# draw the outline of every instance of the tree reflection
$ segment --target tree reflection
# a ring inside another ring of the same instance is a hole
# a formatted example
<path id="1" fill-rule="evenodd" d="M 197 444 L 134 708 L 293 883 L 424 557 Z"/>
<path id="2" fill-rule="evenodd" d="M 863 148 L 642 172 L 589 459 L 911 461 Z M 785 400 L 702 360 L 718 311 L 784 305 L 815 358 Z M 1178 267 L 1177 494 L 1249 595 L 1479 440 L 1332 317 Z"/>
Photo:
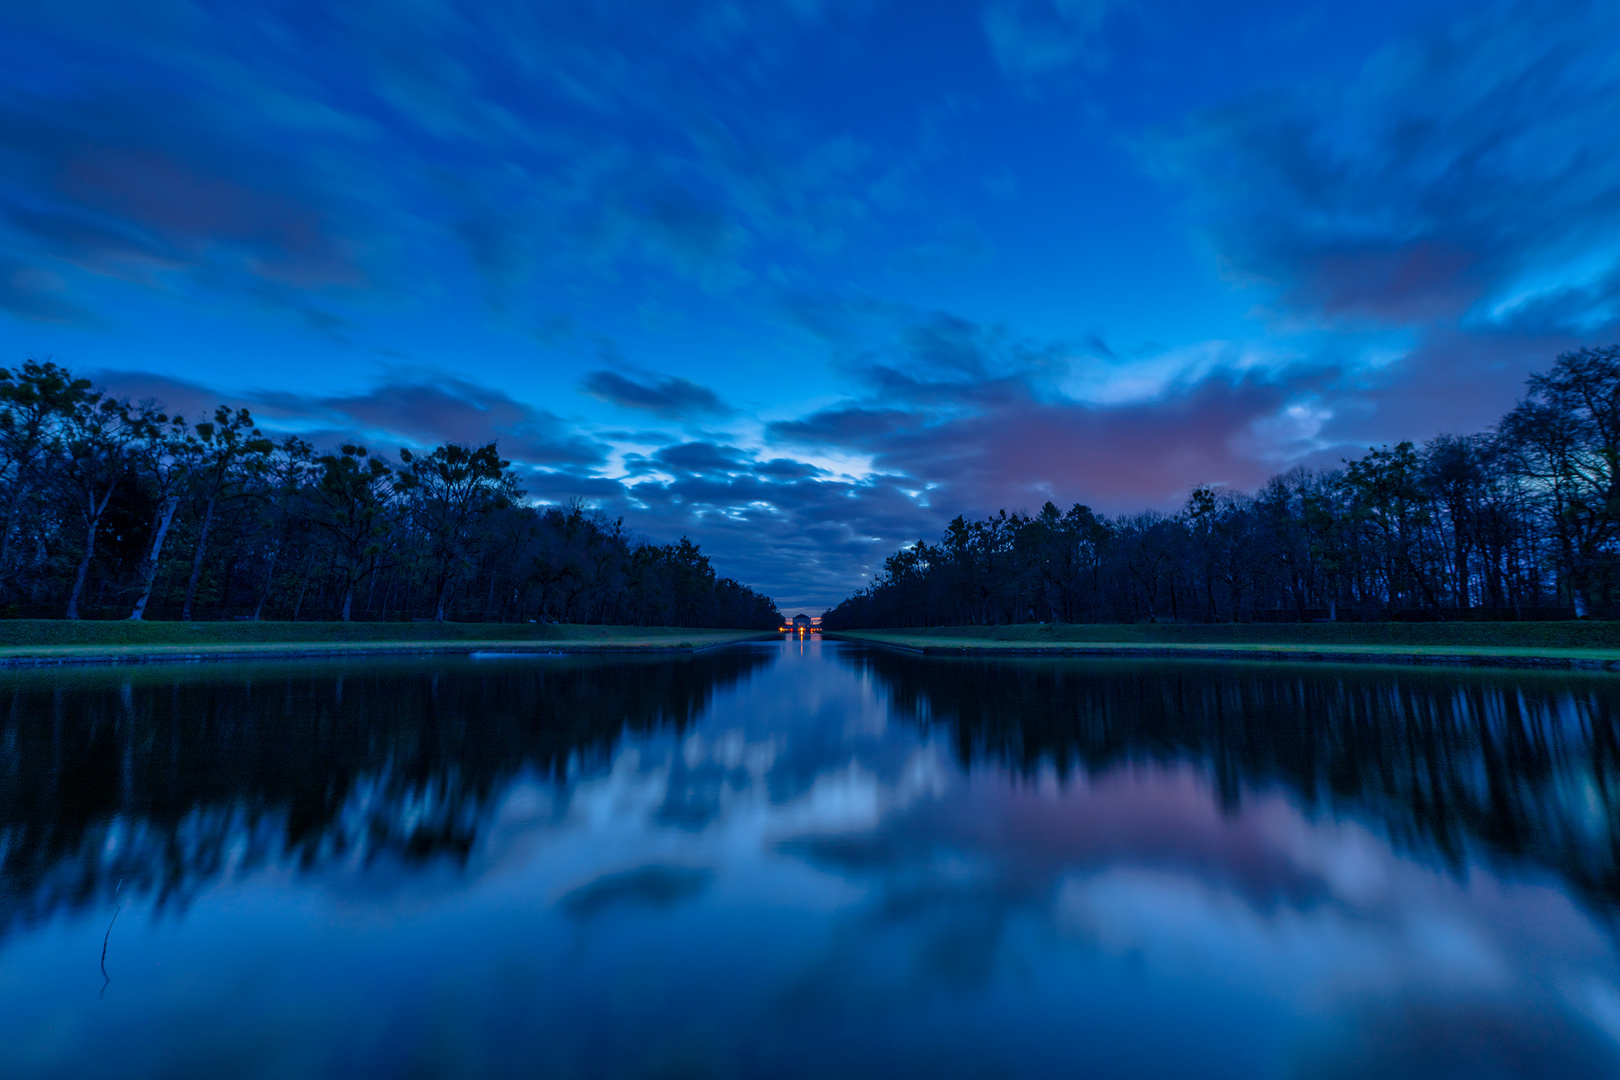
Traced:
<path id="1" fill-rule="evenodd" d="M 1601 910 L 1620 911 L 1620 683 L 1611 678 L 1225 663 L 1158 664 L 1037 660 L 950 660 L 875 650 L 843 654 L 887 690 L 895 714 L 948 734 L 965 768 L 993 764 L 1029 774 L 1051 767 L 1063 778 L 1077 770 L 1096 774 L 1122 764 L 1191 762 L 1209 768 L 1223 803 L 1234 810 L 1246 791 L 1281 786 L 1309 811 L 1357 817 L 1379 825 L 1399 848 L 1460 869 L 1470 856 L 1537 865 L 1555 872 Z"/>
<path id="2" fill-rule="evenodd" d="M 584 658 L 483 662 L 304 664 L 13 674 L 0 681 L 0 930 L 71 907 L 105 902 L 116 890 L 155 893 L 160 903 L 184 902 L 199 886 L 229 871 L 286 861 L 307 869 L 390 857 L 410 861 L 468 856 L 497 796 L 525 771 L 560 780 L 606 766 L 625 732 L 681 731 L 695 720 L 718 689 L 736 682 L 770 660 L 765 651 L 734 649 L 674 658 Z"/>
<path id="3" fill-rule="evenodd" d="M 523 773 L 550 778 L 565 801 L 578 777 L 606 769 L 624 737 L 683 731 L 703 712 L 713 694 L 772 661 L 771 650 L 737 649 L 685 657 L 296 664 L 10 674 L 0 680 L 0 930 L 69 907 L 106 903 L 119 886 L 179 904 L 221 874 L 272 864 L 307 868 L 466 859 L 474 850 L 502 793 Z M 1367 820 L 1408 853 L 1458 869 L 1479 858 L 1552 870 L 1601 911 L 1620 911 L 1618 683 L 1611 678 L 1250 664 L 928 659 L 884 651 L 835 652 L 883 688 L 894 714 L 948 738 L 966 769 L 1098 774 L 1129 764 L 1189 765 L 1207 771 L 1223 804 L 1234 810 L 1251 791 L 1282 790 L 1305 811 Z M 813 759 L 812 775 L 845 767 L 856 748 L 832 717 L 796 727 L 768 776 L 774 802 L 807 789 L 811 777 L 787 778 Z M 661 803 L 659 823 L 704 829 L 721 804 L 688 775 Z M 880 771 L 901 766 L 881 753 L 868 762 Z"/>

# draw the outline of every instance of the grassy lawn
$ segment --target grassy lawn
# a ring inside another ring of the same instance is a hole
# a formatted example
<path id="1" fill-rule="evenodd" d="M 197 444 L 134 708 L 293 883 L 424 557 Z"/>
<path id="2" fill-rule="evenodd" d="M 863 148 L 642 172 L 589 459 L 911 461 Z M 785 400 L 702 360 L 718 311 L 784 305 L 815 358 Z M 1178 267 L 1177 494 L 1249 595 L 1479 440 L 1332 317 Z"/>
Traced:
<path id="1" fill-rule="evenodd" d="M 1480 663 L 1523 661 L 1582 666 L 1620 665 L 1620 622 L 1585 621 L 1532 623 L 1415 623 L 1048 625 L 1037 624 L 832 633 L 827 636 L 891 645 L 932 653 L 986 652 L 1109 655 L 1168 655 L 1381 660 L 1446 660 Z"/>
<path id="2" fill-rule="evenodd" d="M 553 624 L 261 622 L 154 622 L 39 620 L 0 620 L 0 663 L 35 660 L 78 661 L 206 656 L 336 655 L 378 653 L 504 651 L 554 651 L 575 652 L 701 648 L 774 635 L 753 631 L 702 630 L 662 627 L 585 626 Z"/>

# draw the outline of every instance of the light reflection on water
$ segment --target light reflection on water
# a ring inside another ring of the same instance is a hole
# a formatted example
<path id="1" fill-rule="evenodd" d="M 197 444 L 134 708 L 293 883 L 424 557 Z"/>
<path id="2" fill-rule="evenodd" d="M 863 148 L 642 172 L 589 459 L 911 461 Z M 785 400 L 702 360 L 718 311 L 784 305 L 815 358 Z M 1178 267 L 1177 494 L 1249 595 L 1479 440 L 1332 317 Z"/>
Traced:
<path id="1" fill-rule="evenodd" d="M 1620 1067 L 1618 680 L 1603 677 L 1234 664 L 935 660 L 811 640 L 744 646 L 676 659 L 568 657 L 136 668 L 0 675 L 0 1053 L 18 1076 L 792 1076 L 796 1075 L 1609 1076 Z"/>

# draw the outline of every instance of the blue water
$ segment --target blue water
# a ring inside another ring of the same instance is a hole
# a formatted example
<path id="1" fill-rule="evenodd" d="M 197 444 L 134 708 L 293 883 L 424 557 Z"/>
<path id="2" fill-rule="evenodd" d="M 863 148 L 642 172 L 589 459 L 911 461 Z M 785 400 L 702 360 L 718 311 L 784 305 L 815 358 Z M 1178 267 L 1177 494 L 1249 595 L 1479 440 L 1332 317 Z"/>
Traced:
<path id="1" fill-rule="evenodd" d="M 1620 1075 L 1620 723 L 1620 681 L 1614 677 L 1218 663 L 932 659 L 814 640 L 745 645 L 681 658 L 543 657 L 161 666 L 0 675 L 0 1073 L 24 1077 L 484 1077 L 1013 1076 L 1452 1077 Z"/>

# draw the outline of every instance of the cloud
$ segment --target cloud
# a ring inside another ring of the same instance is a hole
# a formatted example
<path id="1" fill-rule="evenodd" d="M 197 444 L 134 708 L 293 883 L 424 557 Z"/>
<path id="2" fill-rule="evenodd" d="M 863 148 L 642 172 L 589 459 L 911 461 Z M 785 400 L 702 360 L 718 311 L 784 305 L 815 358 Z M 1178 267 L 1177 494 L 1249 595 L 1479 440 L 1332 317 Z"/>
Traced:
<path id="1" fill-rule="evenodd" d="M 72 1 L 0 15 L 11 49 L 0 89 L 0 236 L 19 259 L 57 259 L 79 271 L 213 298 L 271 285 L 291 303 L 307 292 L 392 298 L 454 284 L 463 265 L 478 272 L 496 309 L 533 288 L 576 286 L 583 272 L 609 284 L 623 268 L 720 291 L 750 280 L 788 249 L 823 252 L 839 247 L 862 216 L 865 186 L 893 168 L 847 134 L 815 132 L 787 108 L 753 109 L 774 72 L 865 17 L 865 2 L 826 5 L 805 0 L 739 6 L 727 0 L 638 5 L 574 3 L 469 7 L 432 0 L 380 15 L 362 6 L 307 20 L 267 9 L 248 16 L 178 0 L 148 20 L 130 20 Z"/>
<path id="2" fill-rule="evenodd" d="M 399 375 L 358 394 L 309 395 L 263 390 L 227 395 L 191 381 L 136 370 L 90 372 L 98 386 L 133 400 L 154 400 L 193 419 L 210 414 L 217 404 L 249 408 L 265 431 L 297 434 L 323 447 L 354 440 L 387 452 L 397 445 L 425 447 L 447 442 L 475 445 L 494 440 L 516 467 L 531 498 L 555 505 L 579 497 L 654 543 L 669 543 L 685 533 L 699 541 L 721 572 L 805 607 L 820 607 L 848 591 L 849 564 L 870 562 L 890 537 L 907 533 L 916 515 L 910 500 L 885 477 L 858 482 L 834 477 L 815 464 L 779 454 L 761 462 L 753 451 L 712 440 L 678 441 L 661 432 L 599 432 L 516 400 L 502 391 L 461 380 Z M 603 475 L 614 436 L 656 447 L 650 453 L 625 455 L 626 478 Z"/>
<path id="3" fill-rule="evenodd" d="M 1098 334 L 1091 334 L 1086 336 L 1084 343 L 1087 349 L 1100 357 L 1110 360 L 1114 360 L 1118 358 L 1116 351 Z"/>
<path id="4" fill-rule="evenodd" d="M 874 472 L 894 477 L 902 488 L 916 491 L 913 534 L 938 516 L 1037 507 L 1046 500 L 1081 501 L 1110 512 L 1177 505 L 1199 483 L 1259 484 L 1283 461 L 1318 449 L 1319 409 L 1302 423 L 1299 407 L 1335 390 L 1340 365 L 1279 358 L 1257 359 L 1224 344 L 1125 360 L 1096 340 L 1077 346 L 1023 336 L 1004 326 L 978 323 L 953 314 L 820 296 L 813 303 L 797 297 L 791 316 L 817 328 L 858 386 L 856 395 L 811 414 L 766 425 L 766 438 L 773 443 L 866 455 Z M 1154 375 L 1148 383 L 1139 377 L 1144 364 Z"/>
<path id="5" fill-rule="evenodd" d="M 899 413 L 855 408 L 835 409 L 771 427 L 770 435 L 786 443 L 856 450 L 871 454 L 874 469 L 909 480 L 909 486 L 929 489 L 928 505 L 948 515 L 1036 508 L 1048 498 L 1063 502 L 1081 501 L 1108 512 L 1178 505 L 1193 486 L 1208 482 L 1253 488 L 1277 467 L 1263 456 L 1274 448 L 1255 445 L 1258 424 L 1279 414 L 1302 390 L 1289 382 L 1222 370 L 1195 385 L 1178 387 L 1163 397 L 1121 406 L 1095 407 L 1071 401 L 1042 401 L 1029 396 L 943 417 L 930 412 Z"/>
<path id="6" fill-rule="evenodd" d="M 814 609 L 838 599 L 859 581 L 857 568 L 875 566 L 901 542 L 936 535 L 955 514 L 1038 507 L 1045 499 L 1088 502 L 1102 510 L 1133 510 L 1145 503 L 1178 504 L 1192 484 L 1215 481 L 1253 486 L 1270 471 L 1253 447 L 1255 423 L 1278 414 L 1300 389 L 1289 382 L 1220 370 L 1204 380 L 1129 406 L 1098 408 L 1029 389 L 985 394 L 969 375 L 1006 380 L 1002 355 L 966 347 L 997 336 L 962 320 L 925 317 L 915 332 L 895 336 L 908 354 L 891 358 L 890 371 L 908 370 L 909 381 L 878 371 L 870 384 L 903 407 L 853 402 L 765 428 L 768 454 L 712 439 L 677 442 L 660 432 L 629 433 L 661 446 L 624 457 L 625 479 L 603 476 L 609 450 L 601 434 L 514 399 L 502 391 L 455 379 L 396 376 L 360 393 L 322 396 L 260 390 L 226 397 L 223 403 L 248 407 L 267 430 L 295 431 L 324 445 L 352 438 L 380 448 L 494 441 L 518 465 L 531 496 L 554 503 L 578 496 L 659 544 L 689 534 L 700 541 L 722 572 L 771 591 L 783 604 Z M 146 372 L 99 372 L 97 383 L 129 398 L 154 398 L 190 416 L 206 415 L 223 398 L 207 387 Z M 817 463 L 827 454 L 867 454 L 871 463 L 860 478 L 835 475 Z M 938 408 L 913 405 L 907 395 L 942 403 Z M 1037 382 L 1045 369 L 1034 365 L 1024 375 Z M 809 451 L 804 457 L 781 452 L 792 445 Z"/>
<path id="7" fill-rule="evenodd" d="M 1102 37 L 1108 20 L 1123 0 L 994 0 L 985 7 L 983 25 L 995 60 L 1006 75 L 1023 82 L 1074 67 L 1097 71 L 1107 66 L 1110 58 Z"/>
<path id="8" fill-rule="evenodd" d="M 706 442 L 690 442 L 662 448 L 653 454 L 653 460 L 659 464 L 677 471 L 699 475 L 711 473 L 730 473 L 746 467 L 743 452 L 734 447 L 718 445 Z"/>
<path id="9" fill-rule="evenodd" d="M 1360 1003 L 1351 1012 L 1344 1034 L 1300 1055 L 1299 1072 L 1329 1080 L 1350 1080 L 1355 1077 L 1405 1075 L 1543 1075 L 1594 1079 L 1611 1075 L 1617 1065 L 1612 1037 L 1587 1017 L 1568 1011 L 1567 1001 L 1577 995 L 1567 990 L 1565 1000 L 1542 1003 L 1528 986 L 1505 1001 L 1482 994 L 1463 1000 L 1434 1000 L 1431 995 L 1411 994 Z"/>
<path id="10" fill-rule="evenodd" d="M 1408 439 L 1422 440 L 1440 432 L 1473 432 L 1490 428 L 1522 393 L 1528 374 L 1546 369 L 1558 354 L 1584 344 L 1577 338 L 1510 333 L 1479 334 L 1441 326 L 1430 331 L 1395 364 L 1370 372 L 1352 373 L 1331 391 L 1334 418 L 1322 426 L 1321 440 L 1359 453 L 1368 446 Z M 1320 463 L 1337 466 L 1340 458 L 1357 455 L 1335 451 Z"/>
<path id="11" fill-rule="evenodd" d="M 1250 487 L 1296 460 L 1330 462 L 1366 442 L 1484 426 L 1509 404 L 1525 373 L 1620 323 L 1620 70 L 1609 64 L 1620 16 L 1600 5 L 1495 6 L 1380 52 L 1347 82 L 1275 88 L 1205 112 L 1142 145 L 1232 278 L 1257 285 L 1267 338 L 1132 346 L 1085 324 L 1035 335 L 1008 324 L 815 283 L 959 265 L 1054 209 L 1038 191 L 984 219 L 946 183 L 917 189 L 911 111 L 799 107 L 806 54 L 837 61 L 868 6 L 797 1 L 460 5 L 424 0 L 388 14 L 343 6 L 321 19 L 253 18 L 176 0 L 148 20 L 49 4 L 0 16 L 14 33 L 0 95 L 0 308 L 20 318 L 86 324 L 92 297 L 128 295 L 86 281 L 105 276 L 217 313 L 272 307 L 330 343 L 362 343 L 389 304 L 466 319 L 465 294 L 558 348 L 580 349 L 621 313 L 658 306 L 739 337 L 772 316 L 830 364 L 835 388 L 761 425 L 694 380 L 600 360 L 579 388 L 671 432 L 599 431 L 467 378 L 397 372 L 354 393 L 256 392 L 242 399 L 269 426 L 390 446 L 498 440 L 540 498 L 584 497 L 660 541 L 687 531 L 729 572 L 807 606 L 841 596 L 899 542 L 936 534 L 951 516 L 1081 501 L 1110 512 L 1177 505 L 1196 482 Z M 1135 17 L 1112 0 L 990 0 L 969 12 L 1006 80 L 1032 91 L 1103 68 Z M 107 375 L 194 412 L 212 407 L 210 390 L 126 372 Z M 929 161 L 978 194 L 986 170 L 942 141 Z"/>
<path id="12" fill-rule="evenodd" d="M 564 895 L 558 902 L 558 907 L 575 918 L 591 918 L 613 907 L 637 907 L 666 909 L 697 897 L 710 885 L 714 872 L 707 868 L 672 866 L 654 864 L 600 877 Z"/>
<path id="13" fill-rule="evenodd" d="M 668 419 L 687 419 L 703 416 L 724 416 L 732 411 L 713 391 L 687 379 L 675 376 L 649 376 L 642 382 L 606 369 L 589 372 L 582 384 L 583 391 L 599 399 L 621 407 L 644 410 Z"/>
<path id="14" fill-rule="evenodd" d="M 451 378 L 396 378 L 358 394 L 321 396 L 263 389 L 224 396 L 205 386 L 148 372 L 101 371 L 90 373 L 98 385 L 132 400 L 154 399 L 188 416 L 205 416 L 217 404 L 249 408 L 265 430 L 296 433 L 322 444 L 352 439 L 386 447 L 400 443 L 423 448 L 448 442 L 472 446 L 497 441 L 503 455 L 523 466 L 590 468 L 603 464 L 609 447 L 555 415 L 517 401 L 501 391 Z"/>
<path id="15" fill-rule="evenodd" d="M 856 480 L 828 476 L 802 463 L 803 476 L 796 479 L 743 472 L 680 475 L 667 482 L 639 481 L 619 495 L 608 493 L 597 502 L 602 510 L 660 543 L 685 533 L 700 541 L 720 572 L 766 590 L 785 608 L 818 610 L 849 593 L 857 567 L 878 563 L 894 549 L 893 537 L 906 537 L 921 523 L 945 522 L 932 511 L 919 512 L 915 501 L 901 490 L 905 478 L 878 475 Z"/>
<path id="16" fill-rule="evenodd" d="M 890 259 L 896 268 L 914 274 L 929 276 L 943 276 L 985 259 L 993 252 L 989 241 L 977 225 L 968 220 L 955 220 L 941 225 L 930 239 L 898 249 Z"/>
<path id="17" fill-rule="evenodd" d="M 1148 145 L 1149 158 L 1190 193 L 1192 207 L 1218 257 L 1233 276 L 1271 289 L 1279 313 L 1337 325 L 1359 321 L 1398 326 L 1456 321 L 1481 331 L 1589 334 L 1609 330 L 1620 318 L 1620 181 L 1620 74 L 1611 61 L 1620 36 L 1620 11 L 1608 4 L 1552 3 L 1493 6 L 1429 35 L 1401 42 L 1377 53 L 1348 85 L 1321 84 L 1260 94 L 1202 115 L 1179 135 Z"/>
<path id="18" fill-rule="evenodd" d="M 683 264 L 702 265 L 718 262 L 731 254 L 742 241 L 741 229 L 719 202 L 705 198 L 678 184 L 672 184 L 649 192 L 628 210 L 641 226 L 640 231 L 651 243 L 669 249 Z"/>
<path id="19" fill-rule="evenodd" d="M 862 406 L 857 411 L 833 410 L 822 415 L 821 421 L 857 424 L 899 420 L 906 406 L 940 409 L 996 399 L 1054 392 L 1081 350 L 1064 341 L 1042 340 L 1022 335 L 1001 324 L 982 324 L 947 311 L 924 309 L 856 294 L 790 293 L 779 298 L 779 311 L 790 324 L 808 332 L 830 348 L 835 365 L 851 378 L 877 392 L 884 402 Z"/>
<path id="20" fill-rule="evenodd" d="M 769 591 L 784 606 L 815 608 L 840 599 L 902 542 L 936 538 L 952 517 L 1082 502 L 1105 514 L 1178 507 L 1195 484 L 1217 483 L 1250 490 L 1297 460 L 1332 465 L 1374 436 L 1408 437 L 1440 416 L 1490 410 L 1535 356 L 1536 343 L 1526 339 L 1488 355 L 1469 348 L 1469 335 L 1432 340 L 1379 377 L 1320 356 L 1287 364 L 1247 364 L 1241 351 L 1216 346 L 1197 351 L 1197 363 L 1176 361 L 1134 396 L 1082 401 L 1065 392 L 1085 358 L 1065 359 L 1059 347 L 945 313 L 890 308 L 861 333 L 833 335 L 834 354 L 857 378 L 854 396 L 802 416 L 765 424 L 746 440 L 719 432 L 691 440 L 656 431 L 598 431 L 525 404 L 500 391 L 459 380 L 401 374 L 361 393 L 325 396 L 262 392 L 243 398 L 266 425 L 383 445 L 499 441 L 503 453 L 518 463 L 531 496 L 554 503 L 579 497 L 657 543 L 687 534 L 700 542 L 722 572 Z M 211 408 L 212 396 L 198 388 L 113 372 L 114 388 L 138 389 L 192 413 L 194 400 Z M 1449 414 L 1423 403 L 1448 392 Z M 1404 392 L 1414 386 L 1425 392 L 1415 403 Z M 1462 382 L 1470 393 L 1443 390 Z"/>
<path id="21" fill-rule="evenodd" d="M 766 446 L 792 448 L 798 458 L 856 461 L 859 480 L 842 489 L 829 478 L 792 493 L 770 498 L 793 530 L 835 516 L 844 531 L 822 534 L 826 552 L 808 554 L 797 579 L 808 583 L 819 567 L 853 563 L 870 575 L 901 542 L 936 538 L 952 516 L 1036 510 L 1049 499 L 1064 507 L 1081 502 L 1107 515 L 1178 508 L 1201 483 L 1251 490 L 1298 462 L 1331 467 L 1374 442 L 1426 437 L 1440 430 L 1477 430 L 1497 418 L 1530 369 L 1547 361 L 1548 339 L 1498 334 L 1482 348 L 1476 334 L 1434 332 L 1413 345 L 1376 333 L 1349 333 L 1268 349 L 1217 341 L 1179 349 L 1116 349 L 1094 336 L 1074 346 L 1022 336 L 1007 327 L 855 297 L 797 294 L 782 309 L 791 322 L 815 334 L 854 381 L 851 396 L 801 416 L 769 422 L 763 430 Z"/>
<path id="22" fill-rule="evenodd" d="M 190 381 L 152 372 L 134 371 L 102 370 L 85 373 L 96 386 L 116 398 L 123 398 L 135 403 L 149 401 L 158 403 L 168 412 L 199 420 L 210 415 L 217 406 L 224 405 L 232 408 L 249 407 L 245 399 L 218 393 L 212 389 Z"/>
<path id="23" fill-rule="evenodd" d="M 386 436 L 397 436 L 424 446 L 448 441 L 473 445 L 498 440 L 503 455 L 527 465 L 595 466 L 604 462 L 606 447 L 549 412 L 518 402 L 501 391 L 454 379 L 435 379 L 431 381 L 393 381 L 364 394 L 332 397 L 302 397 L 278 393 L 261 393 L 260 401 L 287 417 L 329 418 Z"/>
<path id="24" fill-rule="evenodd" d="M 19 244 L 99 273 L 149 280 L 167 270 L 306 289 L 362 283 L 366 275 L 353 257 L 355 216 L 303 166 L 264 148 L 269 141 L 243 142 L 237 120 L 211 97 L 176 94 L 147 86 L 113 85 L 103 78 L 70 95 L 50 98 L 0 86 L 0 155 L 7 167 L 0 188 L 0 210 Z"/>
<path id="25" fill-rule="evenodd" d="M 94 324 L 95 320 L 92 315 L 69 298 L 65 282 L 54 272 L 13 260 L 0 258 L 0 309 L 30 320 L 51 323 L 78 324 Z"/>
<path id="26" fill-rule="evenodd" d="M 768 435 L 775 440 L 803 445 L 837 446 L 860 450 L 869 450 L 883 445 L 886 438 L 927 424 L 927 414 L 916 411 L 849 405 L 822 410 L 797 420 L 772 422 L 767 428 Z"/>
<path id="27" fill-rule="evenodd" d="M 755 474 L 772 480 L 787 481 L 803 480 L 826 475 L 826 471 L 816 466 L 786 458 L 775 458 L 754 466 Z"/>

